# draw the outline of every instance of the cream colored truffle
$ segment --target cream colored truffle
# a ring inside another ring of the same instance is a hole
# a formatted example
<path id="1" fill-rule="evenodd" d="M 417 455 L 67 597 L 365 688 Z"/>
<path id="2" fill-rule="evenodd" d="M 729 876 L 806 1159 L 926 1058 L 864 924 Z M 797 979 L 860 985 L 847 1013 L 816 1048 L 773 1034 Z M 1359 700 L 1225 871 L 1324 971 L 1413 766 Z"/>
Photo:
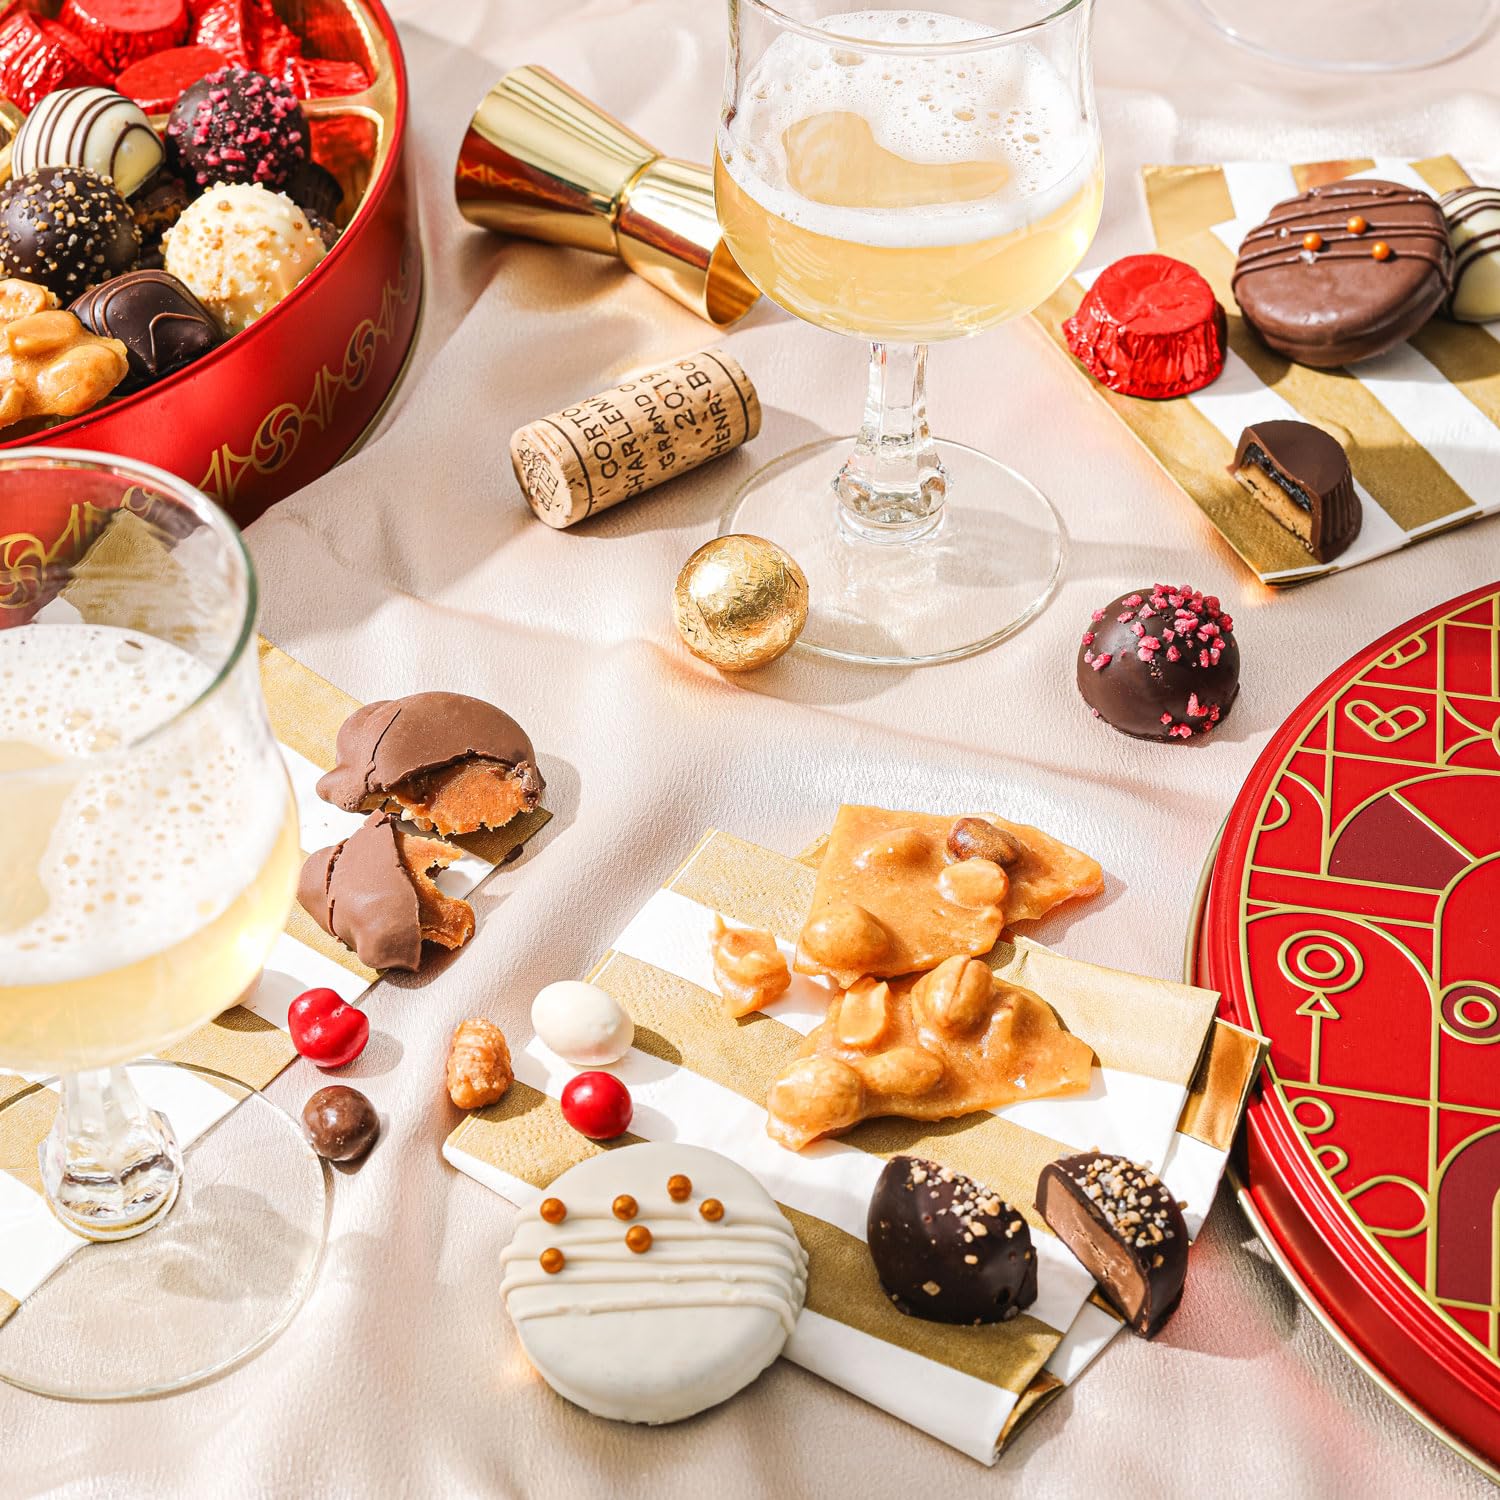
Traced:
<path id="1" fill-rule="evenodd" d="M 163 239 L 166 270 L 186 284 L 208 308 L 226 334 L 237 333 L 267 313 L 299 283 L 326 255 L 326 246 L 304 212 L 286 196 L 256 184 L 218 184 L 190 205 Z"/>

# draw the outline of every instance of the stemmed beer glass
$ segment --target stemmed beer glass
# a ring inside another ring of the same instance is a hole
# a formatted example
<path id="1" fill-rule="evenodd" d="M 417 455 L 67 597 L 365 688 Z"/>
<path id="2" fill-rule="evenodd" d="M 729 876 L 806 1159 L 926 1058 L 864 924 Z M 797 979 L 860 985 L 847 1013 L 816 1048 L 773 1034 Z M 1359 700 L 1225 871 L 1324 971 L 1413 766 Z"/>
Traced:
<path id="1" fill-rule="evenodd" d="M 1041 609 L 1056 583 L 1063 555 L 1062 531 L 1051 505 L 1028 480 L 974 448 L 933 440 L 925 408 L 926 345 L 973 334 L 1036 308 L 1077 268 L 1099 224 L 1104 180 L 1089 53 L 1092 0 L 944 0 L 941 13 L 882 3 L 844 11 L 842 0 L 729 0 L 730 46 L 715 162 L 715 197 L 724 237 L 739 264 L 768 297 L 812 325 L 872 341 L 864 419 L 857 437 L 822 440 L 785 455 L 753 476 L 724 519 L 721 531 L 761 534 L 785 547 L 808 574 L 811 611 L 801 642 L 815 651 L 851 660 L 916 664 L 960 657 L 1002 640 Z M 989 379 L 991 409 L 1013 409 L 1003 369 Z"/>
<path id="2" fill-rule="evenodd" d="M 324 1240 L 326 1174 L 288 1117 L 231 1079 L 159 1060 L 125 1064 L 180 1040 L 239 1000 L 256 981 L 288 916 L 300 860 L 296 809 L 260 691 L 254 574 L 237 529 L 201 492 L 146 464 L 59 449 L 18 449 L 0 455 L 0 929 L 0 1273 L 0 1377 L 50 1395 L 106 1399 L 170 1390 L 230 1365 L 281 1327 L 307 1294 Z M 37 1149 L 49 1109 L 56 1119 Z"/>

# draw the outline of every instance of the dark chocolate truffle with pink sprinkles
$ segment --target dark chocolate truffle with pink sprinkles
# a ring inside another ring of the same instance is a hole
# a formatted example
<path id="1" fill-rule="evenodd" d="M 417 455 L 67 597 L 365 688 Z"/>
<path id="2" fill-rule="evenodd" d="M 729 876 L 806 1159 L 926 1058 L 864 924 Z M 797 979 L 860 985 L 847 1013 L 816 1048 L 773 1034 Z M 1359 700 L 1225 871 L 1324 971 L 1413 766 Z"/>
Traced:
<path id="1" fill-rule="evenodd" d="M 1126 735 L 1162 741 L 1185 741 L 1209 732 L 1228 715 L 1239 688 L 1239 652 L 1230 615 L 1222 610 L 1219 601 L 1187 586 L 1158 585 L 1126 594 L 1094 613 L 1078 647 L 1077 680 L 1082 697 L 1095 714 Z"/>
<path id="2" fill-rule="evenodd" d="M 221 183 L 261 184 L 274 189 L 282 187 L 299 165 L 310 159 L 309 128 L 299 103 L 287 85 L 258 72 L 231 65 L 205 76 L 188 88 L 173 107 L 165 133 L 168 154 L 182 176 L 201 189 Z"/>

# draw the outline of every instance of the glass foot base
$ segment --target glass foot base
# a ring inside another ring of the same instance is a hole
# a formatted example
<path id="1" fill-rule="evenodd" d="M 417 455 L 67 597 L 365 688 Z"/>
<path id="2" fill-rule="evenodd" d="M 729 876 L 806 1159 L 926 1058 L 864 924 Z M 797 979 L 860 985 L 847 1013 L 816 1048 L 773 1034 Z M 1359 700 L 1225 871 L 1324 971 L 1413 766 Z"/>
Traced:
<path id="1" fill-rule="evenodd" d="M 307 1146 L 295 1121 L 252 1092 L 187 1150 L 177 1201 L 133 1237 L 81 1245 L 0 1327 L 0 1380 L 52 1398 L 103 1401 L 162 1394 L 201 1382 L 234 1366 L 266 1344 L 292 1320 L 315 1281 L 326 1233 L 328 1182 L 325 1165 Z M 130 1069 L 149 1098 L 149 1072 L 175 1065 L 140 1063 Z M 27 1092 L 0 1112 L 0 1136 L 9 1110 L 37 1097 Z"/>
<path id="2" fill-rule="evenodd" d="M 1057 586 L 1066 542 L 1058 516 L 1041 492 L 1014 471 L 972 448 L 940 441 L 937 449 L 947 476 L 947 502 L 936 527 L 876 541 L 845 526 L 832 485 L 856 438 L 825 439 L 792 451 L 751 476 L 720 523 L 720 534 L 749 533 L 775 541 L 797 561 L 809 579 L 809 616 L 798 647 L 844 660 L 892 665 L 917 665 L 956 659 L 984 649 L 1008 637 L 1039 613 Z"/>
<path id="3" fill-rule="evenodd" d="M 1444 0 L 1438 5 L 1403 7 L 1384 0 L 1228 0 L 1195 0 L 1199 10 L 1225 35 L 1250 51 L 1278 63 L 1327 71 L 1378 72 L 1409 70 L 1433 65 L 1459 54 L 1478 40 L 1497 16 L 1497 0 Z"/>

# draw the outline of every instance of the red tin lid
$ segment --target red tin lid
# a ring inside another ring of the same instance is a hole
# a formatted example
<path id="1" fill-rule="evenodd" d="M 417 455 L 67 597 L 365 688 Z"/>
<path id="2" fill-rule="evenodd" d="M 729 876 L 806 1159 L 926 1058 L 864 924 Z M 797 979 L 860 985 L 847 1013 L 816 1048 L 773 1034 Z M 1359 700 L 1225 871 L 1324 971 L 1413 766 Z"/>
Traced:
<path id="1" fill-rule="evenodd" d="M 1418 1412 L 1491 1466 L 1500 1460 L 1500 583 L 1437 607 L 1380 639 L 1331 676 L 1303 702 L 1266 747 L 1229 815 L 1210 885 L 1198 950 L 1203 981 L 1222 991 L 1226 1017 L 1271 1039 L 1263 1089 L 1247 1111 L 1246 1194 L 1294 1273 L 1348 1343 Z"/>

